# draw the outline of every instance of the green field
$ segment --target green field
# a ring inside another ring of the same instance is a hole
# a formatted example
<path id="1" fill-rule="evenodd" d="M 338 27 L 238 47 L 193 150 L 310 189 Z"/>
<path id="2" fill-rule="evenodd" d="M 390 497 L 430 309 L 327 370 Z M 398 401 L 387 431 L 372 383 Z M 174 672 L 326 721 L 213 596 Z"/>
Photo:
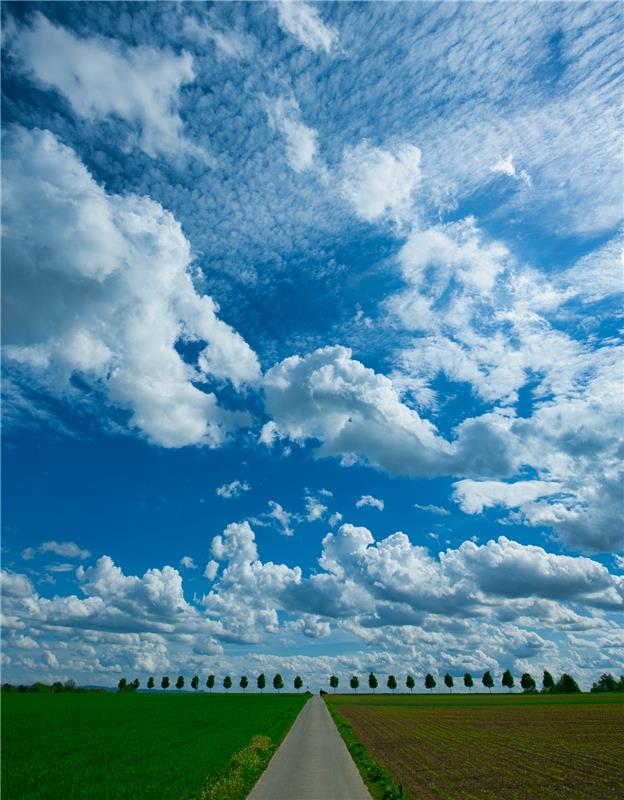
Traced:
<path id="1" fill-rule="evenodd" d="M 2 763 L 1 784 L 3 800 L 33 800 L 46 797 L 52 800 L 150 798 L 154 800 L 185 800 L 202 796 L 202 789 L 225 771 L 231 756 L 247 747 L 254 736 L 268 736 L 274 745 L 280 742 L 307 698 L 303 695 L 245 695 L 104 693 L 98 694 L 2 694 Z M 237 796 L 244 797 L 250 786 L 245 785 Z"/>
<path id="2" fill-rule="evenodd" d="M 540 695 L 503 694 L 448 695 L 332 695 L 327 698 L 330 709 L 336 714 L 339 727 L 375 797 L 383 795 L 376 789 L 375 780 L 382 781 L 374 761 L 385 770 L 412 800 L 619 800 L 624 794 L 624 696 L 620 694 Z M 400 791 L 386 796 L 403 797 Z"/>

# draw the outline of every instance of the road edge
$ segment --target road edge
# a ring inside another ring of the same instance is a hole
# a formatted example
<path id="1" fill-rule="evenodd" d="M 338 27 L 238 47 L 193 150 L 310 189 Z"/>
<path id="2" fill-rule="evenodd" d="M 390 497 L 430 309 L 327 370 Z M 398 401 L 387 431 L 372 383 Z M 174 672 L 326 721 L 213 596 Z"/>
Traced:
<path id="1" fill-rule="evenodd" d="M 351 724 L 337 712 L 333 705 L 334 701 L 330 698 L 329 703 L 325 697 L 323 699 L 333 721 L 366 786 L 374 800 L 411 800 L 404 790 L 402 784 L 398 783 L 392 776 L 367 750 L 360 740 Z"/>
<path id="2" fill-rule="evenodd" d="M 308 697 L 306 701 L 302 706 L 298 714 L 296 715 L 280 740 L 276 745 L 271 757 L 264 768 L 258 776 L 257 779 L 251 787 L 245 796 L 246 800 L 249 798 L 277 755 L 280 748 L 290 733 L 295 723 L 313 697 L 312 693 L 308 692 Z"/>

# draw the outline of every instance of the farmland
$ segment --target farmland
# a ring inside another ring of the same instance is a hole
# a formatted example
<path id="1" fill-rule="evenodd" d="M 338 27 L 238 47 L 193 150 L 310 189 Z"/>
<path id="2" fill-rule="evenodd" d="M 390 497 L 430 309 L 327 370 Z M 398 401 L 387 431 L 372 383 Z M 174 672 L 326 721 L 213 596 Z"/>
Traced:
<path id="1" fill-rule="evenodd" d="M 424 695 L 330 696 L 327 703 L 349 724 L 370 755 L 399 782 L 410 797 L 419 800 L 614 800 L 622 797 L 624 783 L 624 697 L 615 695 L 481 695 Z"/>
<path id="2" fill-rule="evenodd" d="M 176 695 L 132 693 L 103 694 L 4 694 L 2 700 L 2 797 L 6 800 L 28 800 L 88 798 L 92 800 L 158 798 L 162 800 L 202 797 L 202 790 L 224 772 L 232 756 L 248 746 L 253 737 L 269 737 L 272 744 L 261 765 L 248 769 L 239 788 L 229 786 L 228 797 L 244 798 L 275 745 L 280 742 L 307 698 L 303 695 Z"/>

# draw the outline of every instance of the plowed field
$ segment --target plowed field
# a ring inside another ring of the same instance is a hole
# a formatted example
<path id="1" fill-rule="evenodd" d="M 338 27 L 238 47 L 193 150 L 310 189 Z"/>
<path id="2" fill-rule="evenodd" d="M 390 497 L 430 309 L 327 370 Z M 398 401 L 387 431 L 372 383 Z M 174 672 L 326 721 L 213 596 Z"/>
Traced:
<path id="1" fill-rule="evenodd" d="M 353 727 L 360 740 L 375 759 L 383 764 L 414 800 L 619 800 L 624 796 L 624 703 L 617 702 L 589 702 L 589 695 L 572 702 L 548 702 L 549 698 L 510 697 L 507 703 L 504 696 L 476 698 L 467 698 L 413 698 L 402 696 L 330 698 L 335 708 Z"/>

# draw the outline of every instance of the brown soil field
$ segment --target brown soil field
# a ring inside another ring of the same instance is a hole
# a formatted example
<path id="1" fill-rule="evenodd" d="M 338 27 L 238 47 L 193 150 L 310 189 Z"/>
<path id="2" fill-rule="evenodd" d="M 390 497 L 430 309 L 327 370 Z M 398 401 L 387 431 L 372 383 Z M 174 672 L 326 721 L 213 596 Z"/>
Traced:
<path id="1" fill-rule="evenodd" d="M 351 724 L 360 740 L 372 756 L 391 773 L 413 800 L 621 800 L 624 796 L 624 704 L 620 702 L 591 702 L 586 694 L 580 702 L 551 701 L 547 698 L 531 698 L 495 696 L 477 699 L 474 695 L 470 698 L 421 697 L 392 696 L 329 698 L 335 710 Z"/>

